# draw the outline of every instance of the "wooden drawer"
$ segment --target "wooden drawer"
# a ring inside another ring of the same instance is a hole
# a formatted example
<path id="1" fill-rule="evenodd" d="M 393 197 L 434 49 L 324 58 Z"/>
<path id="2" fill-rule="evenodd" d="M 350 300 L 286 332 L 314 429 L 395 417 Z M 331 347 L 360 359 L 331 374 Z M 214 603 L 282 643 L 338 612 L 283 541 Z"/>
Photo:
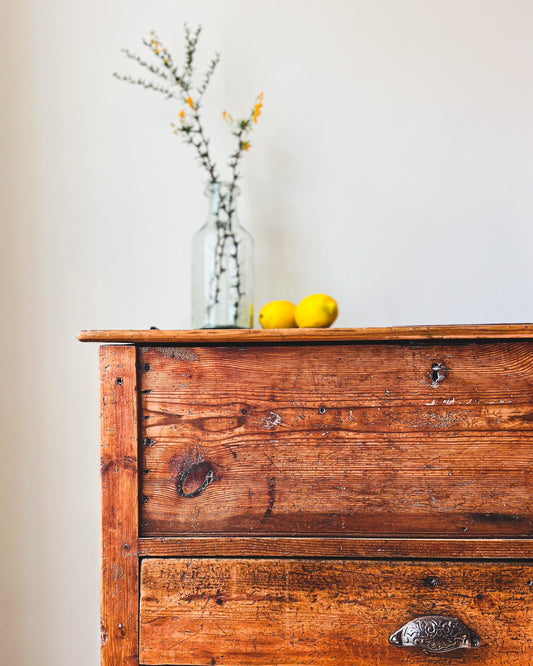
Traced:
<path id="1" fill-rule="evenodd" d="M 533 411 L 533 347 L 531 341 L 499 341 L 268 345 L 247 346 L 148 347 L 138 349 L 138 377 L 140 393 L 141 479 L 140 534 L 146 536 L 201 534 L 236 535 L 313 535 L 431 537 L 527 537 L 533 533 L 532 475 Z"/>
<path id="2" fill-rule="evenodd" d="M 523 666 L 533 663 L 533 568 L 532 564 L 416 561 L 403 562 L 303 559 L 175 559 L 147 558 L 141 564 L 140 638 L 140 664 L 256 666 L 312 666 L 430 664 L 474 664 L 492 666 Z M 428 656 L 418 648 L 392 646 L 388 639 L 391 635 L 413 618 L 436 615 L 454 616 L 480 637 L 479 647 Z"/>

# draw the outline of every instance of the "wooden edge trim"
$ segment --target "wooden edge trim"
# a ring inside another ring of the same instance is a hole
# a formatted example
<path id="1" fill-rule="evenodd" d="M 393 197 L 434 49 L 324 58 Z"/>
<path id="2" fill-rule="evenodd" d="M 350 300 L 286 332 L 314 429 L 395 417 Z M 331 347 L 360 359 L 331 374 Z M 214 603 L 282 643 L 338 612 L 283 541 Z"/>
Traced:
<path id="1" fill-rule="evenodd" d="M 139 556 L 144 557 L 271 557 L 313 557 L 388 558 L 439 558 L 492 559 L 496 558 L 529 559 L 533 558 L 533 540 L 525 539 L 434 539 L 381 538 L 279 537 L 228 537 L 183 537 L 141 538 L 138 542 Z"/>
<path id="2" fill-rule="evenodd" d="M 412 340 L 483 339 L 533 338 L 533 324 L 492 324 L 490 325 L 452 325 L 352 328 L 302 329 L 277 329 L 265 330 L 259 329 L 223 330 L 86 330 L 79 332 L 78 340 L 85 342 L 129 343 L 150 345 L 165 344 L 245 343 L 306 342 L 339 342 Z"/>
<path id="3" fill-rule="evenodd" d="M 138 614 L 139 578 L 137 546 L 138 533 L 137 428 L 136 353 L 133 346 L 105 346 L 100 348 L 101 405 L 102 558 L 101 585 L 101 666 L 138 666 L 139 641 Z"/>

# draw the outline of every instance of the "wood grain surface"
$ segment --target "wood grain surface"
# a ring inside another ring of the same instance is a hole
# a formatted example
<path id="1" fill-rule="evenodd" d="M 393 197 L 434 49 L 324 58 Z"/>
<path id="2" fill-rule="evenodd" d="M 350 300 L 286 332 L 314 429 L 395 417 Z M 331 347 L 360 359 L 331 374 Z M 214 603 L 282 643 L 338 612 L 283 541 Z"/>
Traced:
<path id="1" fill-rule="evenodd" d="M 139 556 L 162 557 L 309 557 L 333 558 L 337 557 L 356 558 L 412 558 L 507 559 L 533 559 L 533 539 L 478 539 L 464 538 L 460 539 L 446 538 L 437 539 L 417 538 L 393 538 L 307 537 L 254 536 L 228 537 L 217 535 L 203 536 L 165 537 L 145 537 L 138 540 Z"/>
<path id="2" fill-rule="evenodd" d="M 256 666 L 312 666 L 364 665 L 399 666 L 405 664 L 472 664 L 488 666 L 523 666 L 533 663 L 533 626 L 531 613 L 533 566 L 513 563 L 432 562 L 380 562 L 349 560 L 314 560 L 212 559 L 143 559 L 141 573 L 140 650 L 141 664 Z M 481 647 L 462 650 L 428 657 L 416 648 L 396 648 L 389 644 L 389 636 L 407 622 L 417 617 L 440 614 L 456 617 L 481 636 Z"/>
<path id="3" fill-rule="evenodd" d="M 141 402 L 141 535 L 146 536 L 195 534 L 412 536 L 427 537 L 527 537 L 533 534 L 532 478 L 533 410 L 533 341 L 526 341 L 335 345 L 140 347 L 138 359 Z"/>
<path id="4" fill-rule="evenodd" d="M 85 330 L 80 332 L 78 336 L 79 341 L 107 343 L 111 342 L 132 343 L 145 345 L 174 344 L 233 343 L 237 344 L 285 342 L 331 342 L 377 340 L 464 339 L 482 339 L 533 338 L 533 323 L 521 324 L 449 325 L 351 328 L 280 329 L 264 330 L 260 329 L 172 330 Z"/>
<path id="5" fill-rule="evenodd" d="M 102 346 L 100 351 L 101 395 L 101 468 L 102 490 L 102 577 L 101 600 L 101 666 L 138 666 L 138 601 L 139 587 L 138 576 L 139 562 L 137 553 L 138 526 L 137 404 L 135 358 L 135 349 L 127 346 Z"/>

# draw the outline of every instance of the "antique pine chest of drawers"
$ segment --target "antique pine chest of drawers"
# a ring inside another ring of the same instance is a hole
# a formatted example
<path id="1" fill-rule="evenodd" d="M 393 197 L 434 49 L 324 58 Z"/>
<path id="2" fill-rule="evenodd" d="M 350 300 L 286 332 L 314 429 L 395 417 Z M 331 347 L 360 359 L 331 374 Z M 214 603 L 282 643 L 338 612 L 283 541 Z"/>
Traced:
<path id="1" fill-rule="evenodd" d="M 101 342 L 102 602 L 102 665 L 107 666 L 304 666 L 438 664 L 533 666 L 533 327 L 526 325 L 263 331 L 85 331 L 79 339 Z"/>

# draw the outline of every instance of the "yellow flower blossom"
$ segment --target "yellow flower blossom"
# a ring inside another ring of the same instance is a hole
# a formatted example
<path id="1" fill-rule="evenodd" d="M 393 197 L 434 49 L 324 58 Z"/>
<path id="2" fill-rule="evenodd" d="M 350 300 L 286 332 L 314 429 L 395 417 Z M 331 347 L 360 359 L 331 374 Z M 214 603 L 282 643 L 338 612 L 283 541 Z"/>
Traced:
<path id="1" fill-rule="evenodd" d="M 240 146 L 242 150 L 248 151 L 251 146 L 251 145 L 249 142 L 245 141 L 241 141 L 241 142 Z"/>
<path id="2" fill-rule="evenodd" d="M 263 92 L 261 92 L 258 98 L 258 102 L 255 104 L 253 112 L 253 119 L 254 123 L 257 123 L 258 119 L 259 115 L 260 116 L 263 103 Z"/>
<path id="3" fill-rule="evenodd" d="M 233 123 L 233 117 L 228 113 L 229 112 L 223 111 L 223 115 L 222 113 L 223 119 L 227 120 L 230 124 Z"/>
<path id="4" fill-rule="evenodd" d="M 191 97 L 190 96 L 186 98 L 186 102 L 190 107 L 190 108 L 194 110 L 195 109 L 194 104 L 194 103 Z"/>
<path id="5" fill-rule="evenodd" d="M 178 114 L 181 119 L 183 120 L 185 116 L 185 113 L 183 109 L 181 110 L 180 110 L 179 114 Z"/>

